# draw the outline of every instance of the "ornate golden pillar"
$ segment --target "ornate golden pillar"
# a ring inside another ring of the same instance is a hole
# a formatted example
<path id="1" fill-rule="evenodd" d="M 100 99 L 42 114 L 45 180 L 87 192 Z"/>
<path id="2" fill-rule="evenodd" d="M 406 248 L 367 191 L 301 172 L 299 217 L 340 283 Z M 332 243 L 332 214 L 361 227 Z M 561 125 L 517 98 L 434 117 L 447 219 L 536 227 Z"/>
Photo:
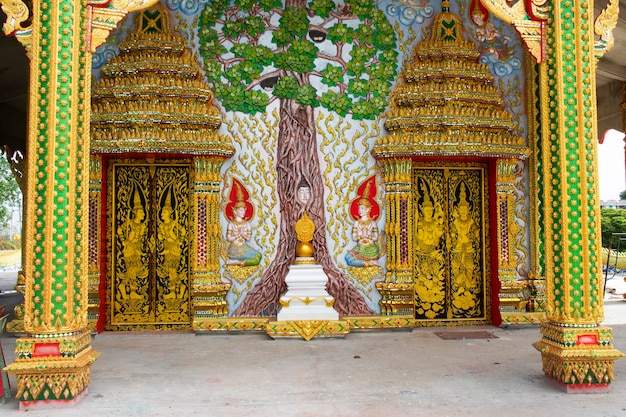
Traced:
<path id="1" fill-rule="evenodd" d="M 90 382 L 90 366 L 99 354 L 91 349 L 91 337 L 87 325 L 87 242 L 89 143 L 90 56 L 86 43 L 86 2 L 78 0 L 58 0 L 53 2 L 32 2 L 32 23 L 28 141 L 28 170 L 25 216 L 33 220 L 26 223 L 23 248 L 25 281 L 24 326 L 25 335 L 16 341 L 16 361 L 7 367 L 7 371 L 16 375 L 20 406 L 56 403 L 72 403 L 81 398 Z"/>
<path id="2" fill-rule="evenodd" d="M 100 291 L 100 287 L 106 276 L 103 269 L 104 261 L 102 258 L 103 253 L 101 249 L 102 235 L 106 229 L 101 225 L 104 218 L 102 188 L 104 160 L 102 154 L 91 154 L 89 165 L 89 192 L 88 253 L 88 326 L 90 330 L 100 332 L 104 330 L 103 323 L 99 320 L 102 303 Z"/>
<path id="3" fill-rule="evenodd" d="M 544 374 L 561 385 L 569 392 L 593 392 L 607 390 L 613 378 L 613 362 L 624 355 L 612 347 L 612 330 L 598 325 L 603 319 L 603 298 L 600 254 L 601 246 L 597 164 L 596 116 L 594 44 L 591 23 L 593 16 L 593 2 L 567 0 L 562 2 L 552 2 L 547 13 L 547 60 L 540 65 L 541 79 L 541 138 L 543 205 L 543 226 L 547 307 L 546 321 L 541 324 L 542 339 L 533 345 L 541 352 Z"/>
<path id="4" fill-rule="evenodd" d="M 496 187 L 497 199 L 496 203 L 497 221 L 498 278 L 500 282 L 499 301 L 499 308 L 504 322 L 509 314 L 526 311 L 526 302 L 524 294 L 528 282 L 517 280 L 517 262 L 515 258 L 516 240 L 520 227 L 515 221 L 516 199 L 516 173 L 518 165 L 521 161 L 515 158 L 497 159 L 496 178 Z"/>
<path id="5" fill-rule="evenodd" d="M 386 218 L 385 231 L 387 246 L 387 270 L 384 282 L 377 282 L 376 287 L 381 295 L 381 314 L 389 316 L 413 316 L 414 300 L 413 273 L 413 265 L 412 240 L 413 226 L 410 222 L 412 206 L 412 160 L 408 158 L 404 159 L 383 159 L 386 207 Z"/>
<path id="6" fill-rule="evenodd" d="M 221 281 L 219 249 L 221 230 L 219 215 L 220 207 L 220 192 L 221 175 L 220 170 L 225 158 L 209 157 L 195 157 L 195 193 L 194 200 L 196 217 L 194 226 L 196 238 L 193 242 L 194 248 L 192 252 L 195 256 L 192 280 L 193 320 L 192 326 L 194 330 L 206 330 L 213 327 L 216 318 L 227 317 L 228 313 L 228 306 L 224 298 L 232 285 Z"/>

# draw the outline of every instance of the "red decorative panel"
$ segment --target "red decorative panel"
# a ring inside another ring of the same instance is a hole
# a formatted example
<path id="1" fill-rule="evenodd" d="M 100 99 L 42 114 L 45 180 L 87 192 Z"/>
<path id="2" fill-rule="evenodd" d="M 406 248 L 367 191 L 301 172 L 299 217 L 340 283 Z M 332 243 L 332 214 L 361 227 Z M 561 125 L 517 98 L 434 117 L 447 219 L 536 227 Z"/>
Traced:
<path id="1" fill-rule="evenodd" d="M 56 356 L 61 356 L 60 352 L 59 343 L 36 343 L 34 346 L 34 350 L 32 356 L 33 357 Z"/>
<path id="2" fill-rule="evenodd" d="M 597 345 L 598 341 L 597 334 L 582 334 L 577 336 L 577 345 Z"/>

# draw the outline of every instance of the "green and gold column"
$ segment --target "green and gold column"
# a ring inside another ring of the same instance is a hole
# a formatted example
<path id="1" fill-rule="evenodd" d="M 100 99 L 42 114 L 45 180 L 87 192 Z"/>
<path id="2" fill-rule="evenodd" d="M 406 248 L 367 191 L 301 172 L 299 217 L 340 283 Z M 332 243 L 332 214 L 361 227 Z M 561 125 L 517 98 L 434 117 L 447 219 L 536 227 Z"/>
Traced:
<path id="1" fill-rule="evenodd" d="M 86 2 L 79 0 L 56 0 L 48 2 L 32 1 L 32 23 L 28 141 L 28 170 L 25 216 L 33 220 L 26 223 L 23 248 L 25 281 L 24 326 L 25 335 L 16 341 L 16 360 L 5 369 L 17 377 L 19 406 L 71 404 L 81 398 L 90 382 L 90 367 L 99 354 L 91 349 L 91 337 L 87 327 L 87 291 L 88 287 L 87 250 L 88 183 L 89 177 L 89 131 L 90 57 L 86 43 Z"/>
<path id="2" fill-rule="evenodd" d="M 544 373 L 570 392 L 594 392 L 607 390 L 613 379 L 613 362 L 624 355 L 612 347 L 612 329 L 598 326 L 603 319 L 603 299 L 600 252 L 601 244 L 596 151 L 596 110 L 593 35 L 592 29 L 593 9 L 591 1 L 566 0 L 561 2 L 551 2 L 547 24 L 547 60 L 540 65 L 541 114 L 542 180 L 544 189 L 543 216 L 547 310 L 545 322 L 541 324 L 542 339 L 533 345 L 541 352 Z"/>

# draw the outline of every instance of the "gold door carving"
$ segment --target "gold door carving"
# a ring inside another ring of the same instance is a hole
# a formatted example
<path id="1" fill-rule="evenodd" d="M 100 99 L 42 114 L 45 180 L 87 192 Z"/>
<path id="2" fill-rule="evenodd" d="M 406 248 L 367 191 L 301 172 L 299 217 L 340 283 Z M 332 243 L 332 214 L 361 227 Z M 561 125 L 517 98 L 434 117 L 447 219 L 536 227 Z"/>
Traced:
<path id="1" fill-rule="evenodd" d="M 413 188 L 415 237 L 415 319 L 434 323 L 482 324 L 490 322 L 490 295 L 488 257 L 488 198 L 485 166 L 420 167 L 414 170 Z"/>
<path id="2" fill-rule="evenodd" d="M 109 321 L 106 328 L 114 330 L 189 328 L 191 324 L 190 313 L 189 253 L 190 245 L 189 227 L 190 207 L 190 166 L 186 164 L 128 164 L 112 162 L 110 172 L 110 222 L 111 262 L 109 288 Z"/>

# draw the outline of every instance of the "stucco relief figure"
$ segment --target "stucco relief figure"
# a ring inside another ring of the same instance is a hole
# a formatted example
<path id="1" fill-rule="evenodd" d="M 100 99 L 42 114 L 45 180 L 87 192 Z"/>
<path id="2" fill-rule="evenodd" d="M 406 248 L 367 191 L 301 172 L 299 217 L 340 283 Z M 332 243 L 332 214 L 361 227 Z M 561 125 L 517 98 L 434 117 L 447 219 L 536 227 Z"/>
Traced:
<path id="1" fill-rule="evenodd" d="M 186 290 L 181 284 L 183 279 L 179 271 L 182 255 L 182 247 L 186 241 L 187 230 L 180 223 L 172 199 L 172 192 L 165 192 L 164 204 L 160 211 L 160 220 L 158 228 L 158 239 L 160 247 L 160 253 L 163 257 L 163 262 L 159 264 L 159 268 L 158 275 L 162 278 L 168 280 L 170 293 L 165 295 L 165 298 L 180 298 Z"/>
<path id="2" fill-rule="evenodd" d="M 121 244 L 121 249 L 124 267 L 117 271 L 120 279 L 117 291 L 118 296 L 122 299 L 139 299 L 145 297 L 142 293 L 142 288 L 146 288 L 149 270 L 146 257 L 148 232 L 146 215 L 146 211 L 143 205 L 143 201 L 137 189 L 133 193 L 133 200 L 127 217 L 117 230 L 118 237 Z"/>
<path id="3" fill-rule="evenodd" d="M 254 209 L 253 205 L 248 201 L 249 195 L 242 183 L 233 178 L 233 183 L 229 198 L 230 202 L 226 205 L 226 213 L 228 220 L 227 233 L 228 247 L 226 265 L 255 266 L 259 264 L 262 256 L 261 253 L 248 244 L 252 236 L 252 229 L 250 223 L 251 218 L 253 217 Z"/>
<path id="4" fill-rule="evenodd" d="M 350 211 L 351 215 L 355 221 L 352 230 L 352 238 L 356 242 L 356 246 L 347 252 L 345 259 L 348 266 L 358 267 L 379 266 L 378 261 L 381 255 L 378 242 L 379 236 L 379 232 L 376 221 L 380 214 L 380 209 L 378 204 L 374 198 L 376 191 L 375 177 L 373 175 L 363 183 L 359 188 L 357 192 L 358 196 L 351 204 Z"/>
<path id="5" fill-rule="evenodd" d="M 508 52 L 508 48 L 506 40 L 490 20 L 490 16 L 488 10 L 481 4 L 479 0 L 472 0 L 470 7 L 470 17 L 476 28 L 476 36 L 479 42 L 479 52 L 482 54 L 487 54 L 497 56 L 498 60 L 506 57 Z"/>

